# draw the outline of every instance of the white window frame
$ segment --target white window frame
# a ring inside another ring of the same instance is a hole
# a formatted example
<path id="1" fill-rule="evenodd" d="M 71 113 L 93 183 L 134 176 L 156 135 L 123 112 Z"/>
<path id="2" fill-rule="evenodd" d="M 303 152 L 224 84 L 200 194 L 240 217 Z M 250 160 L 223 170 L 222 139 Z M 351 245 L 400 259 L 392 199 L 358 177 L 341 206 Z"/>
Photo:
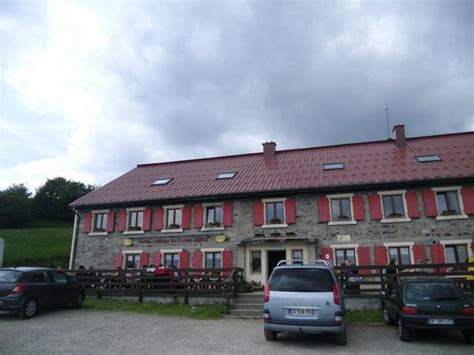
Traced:
<path id="1" fill-rule="evenodd" d="M 181 267 L 180 262 L 181 261 L 179 255 L 183 250 L 184 249 L 161 249 L 160 251 L 162 263 L 165 267 L 166 266 L 165 262 L 166 262 L 165 258 L 165 254 L 174 254 L 178 253 L 178 268 L 180 268 Z"/>
<path id="2" fill-rule="evenodd" d="M 417 262 L 416 261 L 414 257 L 413 247 L 415 243 L 413 242 L 387 242 L 382 245 L 386 247 L 387 259 L 390 263 L 390 259 L 389 248 L 392 247 L 407 247 L 409 248 L 410 258 L 410 264 L 414 264 Z"/>
<path id="3" fill-rule="evenodd" d="M 108 226 L 108 214 L 110 211 L 109 209 L 106 209 L 102 210 L 95 210 L 91 211 L 92 215 L 91 228 L 91 232 L 88 233 L 88 235 L 93 236 L 107 235 L 109 233 L 107 232 Z M 106 212 L 107 216 L 106 228 L 105 232 L 94 232 L 95 226 L 95 218 L 96 214 L 102 214 Z"/>
<path id="4" fill-rule="evenodd" d="M 143 214 L 143 218 L 142 227 L 141 225 L 142 230 L 138 231 L 130 231 L 129 228 L 130 212 L 140 212 L 140 211 L 144 212 L 145 209 L 145 207 L 138 207 L 134 208 L 127 208 L 126 210 L 127 214 L 126 219 L 126 229 L 124 232 L 124 234 L 132 235 L 135 234 L 144 234 L 143 226 L 144 218 L 144 213 Z"/>
<path id="5" fill-rule="evenodd" d="M 458 245 L 465 244 L 467 248 L 468 258 L 472 257 L 473 256 L 471 247 L 471 243 L 474 242 L 470 239 L 460 239 L 456 240 L 443 240 L 438 243 L 443 244 L 444 250 L 445 261 L 447 258 L 446 251 L 445 247 L 451 245 Z"/>
<path id="6" fill-rule="evenodd" d="M 122 269 L 126 269 L 126 256 L 129 255 L 140 255 L 145 251 L 141 250 L 122 250 L 123 259 L 122 260 Z"/>
<path id="7" fill-rule="evenodd" d="M 224 248 L 203 248 L 199 250 L 202 252 L 202 268 L 205 269 L 206 267 L 206 253 L 221 253 L 221 264 L 222 262 L 221 268 L 223 268 L 223 251 L 226 249 Z"/>
<path id="8" fill-rule="evenodd" d="M 435 187 L 431 189 L 434 192 L 435 196 L 435 201 L 438 214 L 436 218 L 436 220 L 442 220 L 463 219 L 467 219 L 468 217 L 465 213 L 464 206 L 461 193 L 461 186 L 449 186 L 447 187 Z M 456 191 L 458 200 L 460 214 L 458 215 L 444 216 L 440 215 L 440 210 L 438 204 L 437 192 L 449 192 L 452 191 Z"/>
<path id="9" fill-rule="evenodd" d="M 173 205 L 163 206 L 164 215 L 163 213 L 164 221 L 164 229 L 161 230 L 161 233 L 179 233 L 183 232 L 182 224 L 183 222 L 183 211 L 184 205 L 182 204 L 180 205 Z M 168 224 L 167 226 L 168 220 L 168 210 L 170 210 L 171 209 L 181 209 L 181 228 L 172 229 L 168 229 Z"/>
<path id="10" fill-rule="evenodd" d="M 408 215 L 408 211 L 406 199 L 406 190 L 394 190 L 390 191 L 378 191 L 377 193 L 380 197 L 380 201 L 382 213 L 382 216 L 381 223 L 394 223 L 407 222 L 411 221 L 411 219 Z M 383 196 L 390 196 L 393 195 L 402 195 L 402 200 L 405 216 L 406 217 L 396 218 L 385 218 L 385 213 L 384 209 Z"/>
<path id="11" fill-rule="evenodd" d="M 266 199 L 262 199 L 263 206 L 264 212 L 263 210 L 264 223 L 261 228 L 287 228 L 288 224 L 287 223 L 275 224 L 266 224 L 267 219 L 266 216 L 266 203 L 282 202 L 283 206 L 283 222 L 287 221 L 286 220 L 286 202 L 287 198 L 270 198 Z"/>
<path id="12" fill-rule="evenodd" d="M 202 204 L 203 208 L 203 218 L 201 231 L 221 231 L 225 229 L 223 225 L 224 215 L 224 210 L 223 203 L 204 203 Z M 207 227 L 206 225 L 207 213 L 207 209 L 210 207 L 221 207 L 222 209 L 222 225 L 217 227 Z"/>
<path id="13" fill-rule="evenodd" d="M 327 195 L 325 196 L 329 199 L 329 203 L 330 217 L 331 219 L 328 223 L 328 225 L 352 225 L 357 224 L 357 222 L 354 217 L 353 201 L 352 199 L 354 195 L 353 193 L 349 193 L 345 194 L 335 194 Z M 333 217 L 332 206 L 332 200 L 335 199 L 343 199 L 345 198 L 349 198 L 350 206 L 350 220 L 346 221 L 335 221 Z"/>
<path id="14" fill-rule="evenodd" d="M 356 266 L 360 265 L 359 264 L 358 252 L 357 249 L 359 248 L 359 244 L 331 244 L 330 247 L 331 248 L 333 249 L 333 265 L 336 266 L 336 250 L 339 249 L 354 249 L 355 251 Z"/>

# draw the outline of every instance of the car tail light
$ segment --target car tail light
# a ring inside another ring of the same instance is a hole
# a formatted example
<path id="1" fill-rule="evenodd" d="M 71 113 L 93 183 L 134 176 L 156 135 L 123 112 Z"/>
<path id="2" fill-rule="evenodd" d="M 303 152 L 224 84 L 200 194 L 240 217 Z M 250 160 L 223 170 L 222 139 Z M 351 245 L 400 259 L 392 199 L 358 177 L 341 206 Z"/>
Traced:
<path id="1" fill-rule="evenodd" d="M 405 315 L 410 315 L 417 314 L 417 309 L 414 307 L 407 306 L 403 306 L 401 309 L 401 312 Z"/>
<path id="2" fill-rule="evenodd" d="M 15 294 L 24 292 L 27 288 L 27 284 L 17 284 L 10 292 L 10 294 Z"/>
<path id="3" fill-rule="evenodd" d="M 270 286 L 269 281 L 267 281 L 265 286 L 264 297 L 264 303 L 265 303 L 269 302 L 270 298 Z"/>
<path id="4" fill-rule="evenodd" d="M 334 302 L 336 305 L 340 305 L 340 290 L 336 283 L 335 285 L 334 283 L 333 288 L 333 298 Z"/>
<path id="5" fill-rule="evenodd" d="M 334 325 L 338 326 L 342 324 L 342 316 L 335 316 L 334 323 Z"/>
<path id="6" fill-rule="evenodd" d="M 474 308 L 470 307 L 468 308 L 464 308 L 462 312 L 463 315 L 474 315 Z"/>
<path id="7" fill-rule="evenodd" d="M 263 318 L 264 322 L 269 322 L 271 321 L 271 317 L 270 314 L 268 310 L 264 310 L 263 313 Z"/>

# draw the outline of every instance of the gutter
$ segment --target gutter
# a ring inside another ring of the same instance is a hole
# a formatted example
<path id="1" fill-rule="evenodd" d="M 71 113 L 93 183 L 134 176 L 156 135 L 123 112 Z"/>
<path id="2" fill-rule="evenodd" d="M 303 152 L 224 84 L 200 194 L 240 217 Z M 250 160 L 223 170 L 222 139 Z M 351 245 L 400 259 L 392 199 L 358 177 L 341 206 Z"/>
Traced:
<path id="1" fill-rule="evenodd" d="M 74 267 L 75 259 L 75 255 L 77 242 L 77 238 L 79 227 L 79 216 L 76 210 L 77 209 L 73 209 L 74 215 L 75 213 L 73 232 L 71 247 L 70 257 L 69 264 L 69 270 L 73 269 Z"/>

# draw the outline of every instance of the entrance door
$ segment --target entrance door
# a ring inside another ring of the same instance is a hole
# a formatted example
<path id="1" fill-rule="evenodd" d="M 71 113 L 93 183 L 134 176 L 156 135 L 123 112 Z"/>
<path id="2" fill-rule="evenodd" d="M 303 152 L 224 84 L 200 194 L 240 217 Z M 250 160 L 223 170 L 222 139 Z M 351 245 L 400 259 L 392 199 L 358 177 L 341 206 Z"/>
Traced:
<path id="1" fill-rule="evenodd" d="M 268 271 L 267 278 L 268 278 L 275 267 L 280 260 L 285 260 L 286 258 L 286 250 L 268 250 L 267 253 L 267 273 Z"/>

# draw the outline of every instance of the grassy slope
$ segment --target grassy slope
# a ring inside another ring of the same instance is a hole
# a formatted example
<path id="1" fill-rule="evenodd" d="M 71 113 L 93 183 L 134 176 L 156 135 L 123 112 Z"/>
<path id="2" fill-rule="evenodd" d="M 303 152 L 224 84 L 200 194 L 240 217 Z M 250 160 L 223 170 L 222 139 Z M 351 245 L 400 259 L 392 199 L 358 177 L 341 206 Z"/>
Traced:
<path id="1" fill-rule="evenodd" d="M 47 223 L 43 223 L 36 228 L 20 229 L 4 229 L 0 230 L 0 237 L 5 240 L 4 266 L 40 266 L 61 265 L 67 268 L 69 258 L 72 234 L 72 224 L 68 224 L 53 222 L 51 224 Z M 48 225 L 52 227 L 45 227 Z"/>

